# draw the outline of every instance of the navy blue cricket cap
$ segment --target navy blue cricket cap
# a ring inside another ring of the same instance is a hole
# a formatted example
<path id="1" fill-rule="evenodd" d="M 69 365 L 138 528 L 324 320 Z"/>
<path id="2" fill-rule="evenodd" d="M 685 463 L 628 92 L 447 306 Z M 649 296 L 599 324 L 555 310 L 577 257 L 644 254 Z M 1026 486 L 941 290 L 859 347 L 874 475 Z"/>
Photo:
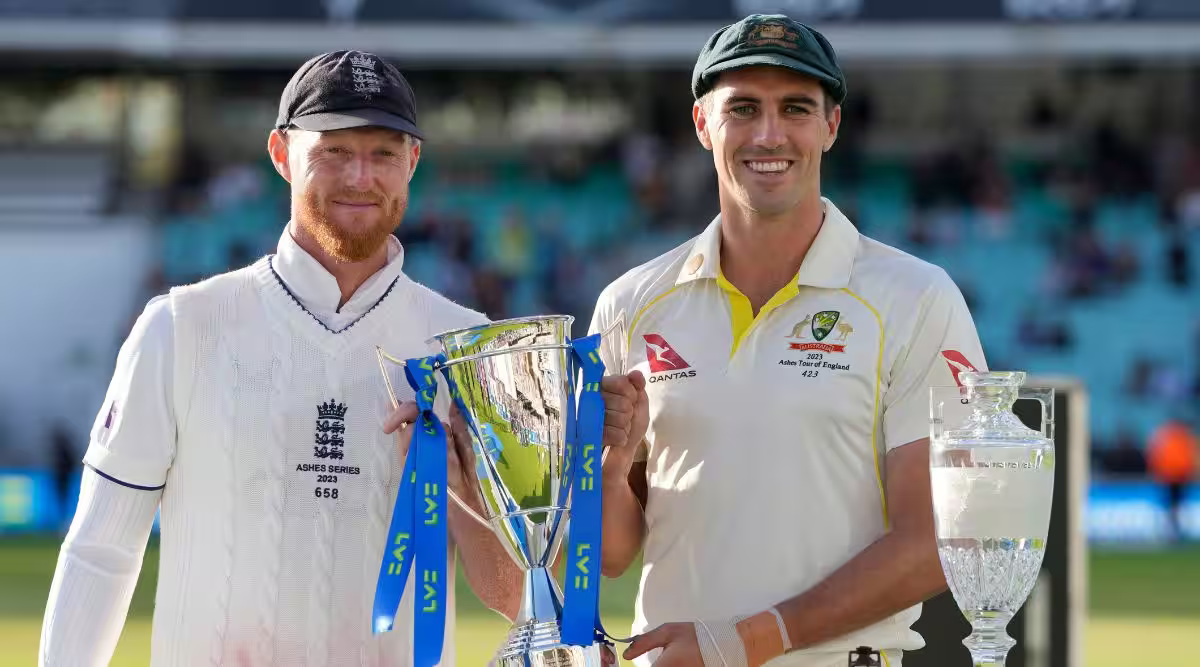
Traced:
<path id="1" fill-rule="evenodd" d="M 708 93 L 720 73 L 745 67 L 766 65 L 784 67 L 817 79 L 836 103 L 840 104 L 845 100 L 847 92 L 846 80 L 831 44 L 819 31 L 783 15 L 752 14 L 733 24 L 723 27 L 712 35 L 702 49 L 695 64 L 692 79 L 692 91 L 696 100 Z"/>
<path id="2" fill-rule="evenodd" d="M 415 95 L 410 85 L 397 68 L 379 56 L 365 52 L 344 50 L 321 54 L 304 63 L 294 74 L 282 93 L 276 125 L 277 130 L 292 127 L 313 131 L 327 131 L 357 127 L 376 126 L 390 128 L 423 138 L 417 126 Z"/>

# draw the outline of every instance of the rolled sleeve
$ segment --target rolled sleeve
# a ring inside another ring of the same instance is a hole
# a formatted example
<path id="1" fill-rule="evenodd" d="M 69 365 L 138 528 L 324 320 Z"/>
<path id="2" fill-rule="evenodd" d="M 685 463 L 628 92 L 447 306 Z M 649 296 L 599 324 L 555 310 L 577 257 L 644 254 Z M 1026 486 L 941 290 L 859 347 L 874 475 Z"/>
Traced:
<path id="1" fill-rule="evenodd" d="M 602 334 L 598 351 L 605 368 L 605 373 L 611 375 L 620 374 L 625 372 L 629 330 L 625 310 L 617 307 L 610 290 L 604 290 L 598 298 L 588 330 L 588 335 Z"/>
<path id="2" fill-rule="evenodd" d="M 917 320 L 903 354 L 893 367 L 889 387 L 884 398 L 884 437 L 887 451 L 929 436 L 929 388 L 933 386 L 956 386 L 958 372 L 965 370 L 987 371 L 986 361 L 973 319 L 959 289 L 943 271 L 926 293 Z"/>
<path id="3" fill-rule="evenodd" d="M 137 320 L 119 352 L 114 372 L 104 400 L 91 431 L 89 445 L 83 462 L 105 478 L 132 488 L 155 489 L 163 486 L 174 456 L 176 436 L 176 427 L 172 396 L 173 325 L 169 299 L 164 295 L 151 300 Z"/>
<path id="4" fill-rule="evenodd" d="M 605 375 L 625 374 L 628 364 L 629 323 L 624 309 L 618 307 L 610 289 L 605 289 L 598 298 L 588 330 L 588 335 L 602 334 L 598 351 L 605 368 Z M 648 450 L 644 439 L 638 446 L 634 454 L 634 462 L 647 462 Z"/>

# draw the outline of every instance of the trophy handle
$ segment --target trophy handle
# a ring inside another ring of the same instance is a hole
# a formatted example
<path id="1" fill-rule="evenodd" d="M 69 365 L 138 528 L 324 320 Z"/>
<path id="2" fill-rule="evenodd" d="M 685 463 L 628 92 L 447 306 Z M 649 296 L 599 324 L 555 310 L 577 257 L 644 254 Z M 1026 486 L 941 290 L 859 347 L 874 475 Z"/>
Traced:
<path id="1" fill-rule="evenodd" d="M 454 490 L 447 487 L 446 491 L 448 496 L 472 519 L 488 530 L 492 530 L 491 524 L 481 516 L 456 494 Z"/>
<path id="2" fill-rule="evenodd" d="M 376 346 L 378 363 L 386 385 L 393 409 L 398 409 L 399 403 L 385 363 L 389 361 L 402 367 L 405 362 L 388 354 L 380 346 Z M 470 518 L 486 528 L 491 529 L 491 524 L 460 498 L 454 490 L 447 487 L 447 496 L 453 500 Z M 408 428 L 405 424 L 401 429 Z"/>
<path id="3" fill-rule="evenodd" d="M 1050 440 L 1054 439 L 1054 398 L 1055 392 L 1054 388 L 1029 388 L 1021 387 L 1018 391 L 1018 399 L 1027 399 L 1036 400 L 1042 405 L 1041 431 L 1044 437 Z"/>
<path id="4" fill-rule="evenodd" d="M 967 404 L 966 395 L 960 387 L 935 386 L 929 387 L 929 405 L 930 411 L 929 415 L 930 437 L 932 443 L 937 443 L 942 439 L 945 429 L 945 404 L 950 401 L 956 401 L 963 404 Z"/>
<path id="5" fill-rule="evenodd" d="M 628 339 L 629 334 L 626 321 L 625 311 L 622 309 L 608 326 L 600 332 L 601 350 L 601 356 L 610 360 L 618 366 L 614 368 L 607 368 L 605 373 L 615 375 L 624 374 L 627 355 Z"/>

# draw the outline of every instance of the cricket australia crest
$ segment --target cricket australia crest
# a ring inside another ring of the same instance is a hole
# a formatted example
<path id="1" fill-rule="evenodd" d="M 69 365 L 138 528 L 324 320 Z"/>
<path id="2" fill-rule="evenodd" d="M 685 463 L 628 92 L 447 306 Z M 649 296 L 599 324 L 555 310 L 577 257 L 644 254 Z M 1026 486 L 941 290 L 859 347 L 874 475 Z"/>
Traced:
<path id="1" fill-rule="evenodd" d="M 811 329 L 814 339 L 821 342 L 833 329 L 840 317 L 840 311 L 821 311 L 812 316 Z"/>
<path id="2" fill-rule="evenodd" d="M 817 350 L 830 353 L 844 353 L 846 345 L 823 342 L 830 334 L 836 330 L 838 334 L 834 340 L 846 342 L 855 329 L 847 322 L 841 320 L 840 311 L 830 311 L 822 311 L 806 317 L 795 325 L 788 338 L 806 339 L 810 335 L 817 342 L 799 343 L 789 343 L 789 350 Z"/>

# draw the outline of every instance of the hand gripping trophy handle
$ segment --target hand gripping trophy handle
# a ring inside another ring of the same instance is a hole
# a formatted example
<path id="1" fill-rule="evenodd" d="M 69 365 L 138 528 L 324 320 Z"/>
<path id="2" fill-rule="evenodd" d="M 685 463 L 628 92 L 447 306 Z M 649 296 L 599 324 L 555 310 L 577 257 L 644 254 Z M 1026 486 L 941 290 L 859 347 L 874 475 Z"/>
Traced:
<path id="1" fill-rule="evenodd" d="M 614 372 L 624 372 L 625 354 L 627 347 L 627 332 L 624 309 L 617 315 L 601 334 L 602 345 L 607 351 L 606 357 L 620 365 Z M 389 396 L 393 409 L 399 408 L 396 392 L 384 362 L 389 361 L 402 367 L 405 360 L 396 358 L 377 346 L 377 355 L 382 375 L 387 386 Z M 493 526 L 456 493 L 452 488 L 446 487 L 447 496 L 459 506 L 469 517 L 482 526 L 491 530 Z M 464 461 L 462 465 L 473 465 L 473 462 Z"/>
<path id="2" fill-rule="evenodd" d="M 571 339 L 572 316 L 556 315 L 508 319 L 446 332 L 432 338 L 438 353 L 432 357 L 402 361 L 378 349 L 379 362 L 394 407 L 400 406 L 388 365 L 419 363 L 419 374 L 427 388 L 437 373 L 443 375 L 450 399 L 464 419 L 470 443 L 457 443 L 470 493 L 477 493 L 478 510 L 459 493 L 447 490 L 445 497 L 454 501 L 478 524 L 488 527 L 524 573 L 521 609 L 494 662 L 499 667 L 600 667 L 605 633 L 598 617 L 599 564 L 601 549 L 601 475 L 604 408 L 600 387 L 603 374 L 623 371 L 626 335 L 622 313 L 598 335 Z M 551 571 L 561 549 L 566 563 L 562 587 Z M 422 389 L 417 401 L 431 402 L 427 390 Z M 426 452 L 432 441 L 426 441 L 420 451 Z M 422 436 L 430 430 L 428 426 L 415 434 Z M 443 447 L 456 446 L 439 438 Z M 614 366 L 606 370 L 604 358 Z"/>
<path id="3" fill-rule="evenodd" d="M 387 387 L 389 396 L 393 409 L 399 409 L 399 404 L 396 392 L 384 361 L 389 361 L 402 368 L 404 361 L 389 354 L 377 345 L 376 349 L 381 372 Z M 451 488 L 447 485 L 446 492 L 448 497 L 453 501 L 472 519 L 485 528 L 492 529 L 492 524 L 482 517 Z M 408 428 L 407 424 L 401 428 Z M 399 437 L 399 431 L 396 436 Z"/>

